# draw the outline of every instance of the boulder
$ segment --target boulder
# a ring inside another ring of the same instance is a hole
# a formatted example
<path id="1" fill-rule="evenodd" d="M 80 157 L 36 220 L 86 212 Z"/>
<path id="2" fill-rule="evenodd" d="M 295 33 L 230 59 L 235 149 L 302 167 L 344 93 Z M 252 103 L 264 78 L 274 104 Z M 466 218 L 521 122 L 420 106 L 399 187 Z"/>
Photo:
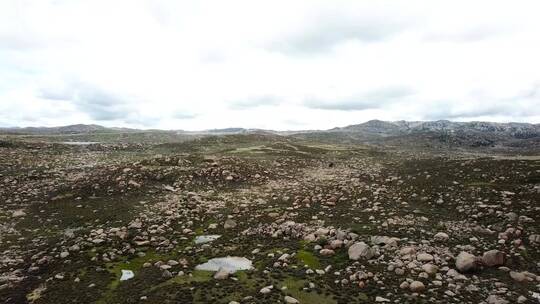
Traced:
<path id="1" fill-rule="evenodd" d="M 467 252 L 463 251 L 457 256 L 456 261 L 456 268 L 461 272 L 466 272 L 475 270 L 477 268 L 478 264 L 477 258 L 473 255 Z"/>
<path id="2" fill-rule="evenodd" d="M 438 267 L 436 265 L 429 263 L 422 265 L 422 267 L 423 271 L 427 273 L 429 275 L 435 275 L 438 271 Z"/>
<path id="3" fill-rule="evenodd" d="M 412 255 L 416 253 L 416 249 L 413 247 L 408 246 L 400 249 L 399 253 L 401 254 L 399 255 Z"/>
<path id="4" fill-rule="evenodd" d="M 414 281 L 410 283 L 409 288 L 412 292 L 421 292 L 425 290 L 425 286 L 422 282 L 418 281 Z"/>
<path id="5" fill-rule="evenodd" d="M 526 275 L 524 273 L 520 272 L 510 271 L 509 275 L 514 281 L 522 283 L 528 280 Z"/>
<path id="6" fill-rule="evenodd" d="M 358 242 L 360 243 L 356 243 L 349 247 L 348 252 L 349 259 L 353 260 L 357 260 L 361 258 L 370 259 L 374 256 L 375 253 L 374 253 L 373 249 L 363 242 Z"/>
<path id="7" fill-rule="evenodd" d="M 262 287 L 264 288 L 260 289 L 260 293 L 262 294 L 266 294 L 270 293 L 273 288 L 273 287 L 271 284 L 270 286 Z"/>
<path id="8" fill-rule="evenodd" d="M 482 257 L 482 264 L 488 267 L 499 266 L 504 265 L 506 259 L 506 255 L 502 252 L 498 250 L 491 250 L 486 252 L 485 252 Z"/>
<path id="9" fill-rule="evenodd" d="M 330 256 L 335 254 L 334 250 L 330 249 L 321 249 L 319 253 L 323 256 Z"/>
<path id="10" fill-rule="evenodd" d="M 227 229 L 231 229 L 236 227 L 237 225 L 235 221 L 231 219 L 227 219 L 224 224 L 224 228 Z"/>
<path id="11" fill-rule="evenodd" d="M 290 296 L 285 296 L 284 299 L 285 303 L 290 304 L 296 304 L 301 303 L 298 300 Z"/>
<path id="12" fill-rule="evenodd" d="M 338 239 L 334 240 L 332 240 L 329 245 L 330 245 L 331 249 L 335 249 L 340 248 L 343 246 L 343 241 Z"/>
<path id="13" fill-rule="evenodd" d="M 384 236 L 372 236 L 370 240 L 373 245 L 386 246 L 386 245 L 393 246 L 397 246 L 397 241 L 399 241 L 399 238 Z"/>
<path id="14" fill-rule="evenodd" d="M 12 212 L 12 217 L 15 218 L 22 217 L 26 216 L 26 213 L 21 209 L 17 210 L 16 210 Z"/>
<path id="15" fill-rule="evenodd" d="M 434 260 L 434 259 L 433 255 L 425 253 L 421 253 L 416 256 L 416 257 L 418 261 L 423 262 L 430 262 Z"/>
<path id="16" fill-rule="evenodd" d="M 488 304 L 507 304 L 510 302 L 496 295 L 490 295 L 486 300 Z"/>
<path id="17" fill-rule="evenodd" d="M 449 235 L 443 232 L 438 232 L 438 233 L 434 235 L 434 240 L 437 241 L 443 242 L 448 240 L 449 239 Z"/>

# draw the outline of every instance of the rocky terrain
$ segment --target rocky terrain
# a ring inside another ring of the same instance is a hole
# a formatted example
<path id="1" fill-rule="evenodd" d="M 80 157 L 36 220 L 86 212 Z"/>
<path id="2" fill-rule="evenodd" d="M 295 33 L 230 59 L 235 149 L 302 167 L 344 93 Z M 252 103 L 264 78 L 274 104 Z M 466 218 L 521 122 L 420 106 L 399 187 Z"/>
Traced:
<path id="1" fill-rule="evenodd" d="M 104 132 L 95 126 L 81 133 L 64 132 L 2 135 L 0 142 L 0 303 L 376 303 L 540 303 L 540 155 L 538 125 L 380 122 L 376 121 L 340 129 L 286 134 L 265 131 L 249 132 L 233 129 L 202 134 L 154 136 L 131 131 Z"/>
<path id="2" fill-rule="evenodd" d="M 348 142 L 353 143 L 367 143 L 384 146 L 407 147 L 421 147 L 429 149 L 469 148 L 482 148 L 487 147 L 500 152 L 512 149 L 516 152 L 522 153 L 526 150 L 536 151 L 540 143 L 540 124 L 516 123 L 469 122 L 453 122 L 445 120 L 435 121 L 388 121 L 372 120 L 365 123 L 322 131 L 309 131 L 295 135 L 301 138 L 321 140 L 336 143 Z"/>

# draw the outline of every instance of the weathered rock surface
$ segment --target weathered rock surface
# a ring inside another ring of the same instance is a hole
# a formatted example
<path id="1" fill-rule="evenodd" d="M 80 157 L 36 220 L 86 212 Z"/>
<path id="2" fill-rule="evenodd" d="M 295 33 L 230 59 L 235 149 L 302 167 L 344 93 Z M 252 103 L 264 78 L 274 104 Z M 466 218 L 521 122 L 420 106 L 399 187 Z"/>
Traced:
<path id="1" fill-rule="evenodd" d="M 461 272 L 467 272 L 471 271 L 476 270 L 478 266 L 478 262 L 476 257 L 473 255 L 467 252 L 462 251 L 458 256 L 457 256 L 455 265 L 457 269 Z"/>
<path id="2" fill-rule="evenodd" d="M 363 242 L 353 244 L 350 248 L 349 246 L 348 253 L 349 259 L 353 260 L 366 259 L 370 259 L 374 256 L 374 252 L 368 245 Z"/>

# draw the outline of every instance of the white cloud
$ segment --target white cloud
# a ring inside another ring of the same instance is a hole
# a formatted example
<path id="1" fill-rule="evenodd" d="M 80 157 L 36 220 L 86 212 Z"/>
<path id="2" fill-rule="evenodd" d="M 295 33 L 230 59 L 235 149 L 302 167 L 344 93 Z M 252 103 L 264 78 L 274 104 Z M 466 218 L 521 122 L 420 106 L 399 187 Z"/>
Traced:
<path id="1" fill-rule="evenodd" d="M 536 1 L 359 1 L 197 1 L 81 1 L 29 1 L 7 0 L 0 3 L 0 125 L 60 125 L 72 123 L 95 123 L 118 126 L 193 129 L 217 128 L 234 126 L 281 129 L 326 128 L 360 122 L 370 119 L 434 119 L 540 121 L 540 95 L 527 93 L 540 84 L 540 20 L 536 15 L 540 7 Z M 406 88 L 401 94 L 384 95 L 383 90 Z"/>

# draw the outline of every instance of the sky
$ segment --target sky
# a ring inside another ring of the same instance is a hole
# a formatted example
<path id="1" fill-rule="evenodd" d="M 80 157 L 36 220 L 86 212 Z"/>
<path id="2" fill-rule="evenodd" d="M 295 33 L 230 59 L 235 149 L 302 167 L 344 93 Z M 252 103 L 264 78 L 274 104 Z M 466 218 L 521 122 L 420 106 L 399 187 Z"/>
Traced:
<path id="1" fill-rule="evenodd" d="M 93 0 L 0 0 L 0 127 L 53 126 L 83 123 L 122 127 L 195 130 L 236 127 L 282 130 L 323 129 L 360 123 L 373 119 L 388 120 L 431 120 L 519 122 L 540 123 L 540 1 L 465 1 L 411 0 L 333 1 L 304 0 L 241 1 Z"/>

